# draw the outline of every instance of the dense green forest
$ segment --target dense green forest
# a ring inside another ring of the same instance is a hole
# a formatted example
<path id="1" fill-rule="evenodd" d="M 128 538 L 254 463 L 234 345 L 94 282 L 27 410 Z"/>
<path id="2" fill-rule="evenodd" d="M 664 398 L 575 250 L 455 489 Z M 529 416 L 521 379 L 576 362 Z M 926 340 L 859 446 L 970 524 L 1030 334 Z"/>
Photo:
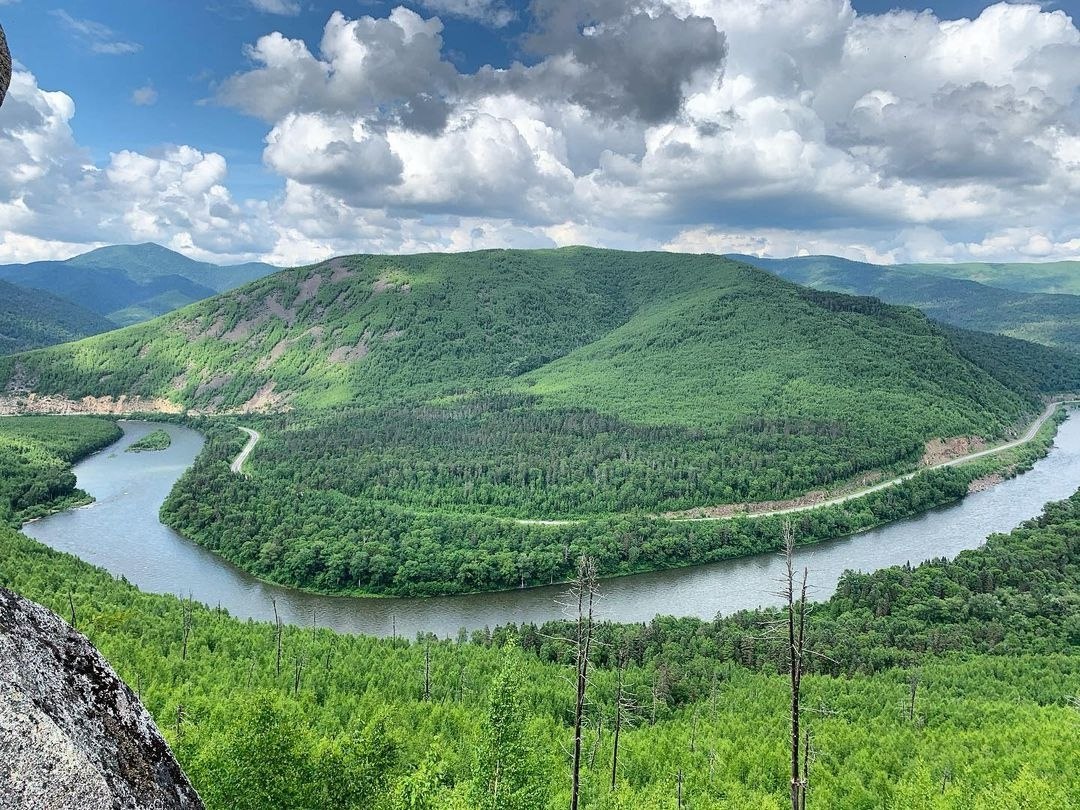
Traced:
<path id="1" fill-rule="evenodd" d="M 797 286 L 751 266 L 719 257 L 572 248 L 556 250 L 348 257 L 272 275 L 157 320 L 57 348 L 0 359 L 0 384 L 11 393 L 162 396 L 200 411 L 271 411 L 251 422 L 264 436 L 239 478 L 227 470 L 238 434 L 221 432 L 163 507 L 169 525 L 263 578 L 325 591 L 417 594 L 492 589 L 564 580 L 583 552 L 595 557 L 603 576 L 705 562 L 776 548 L 779 522 L 766 519 L 683 525 L 650 517 L 666 511 L 793 498 L 917 468 L 929 439 L 957 437 L 990 442 L 1010 436 L 1042 409 L 1046 394 L 1080 389 L 1080 356 L 1036 344 L 938 325 L 914 309 Z M 956 499 L 965 491 L 972 473 L 944 469 L 883 493 L 801 518 L 806 542 L 833 537 Z M 554 526 L 520 521 L 582 520 Z"/>
<path id="2" fill-rule="evenodd" d="M 572 627 L 560 623 L 477 632 L 456 642 L 431 638 L 384 640 L 232 619 L 225 612 L 174 597 L 147 595 L 89 565 L 0 527 L 0 584 L 51 607 L 89 636 L 146 703 L 209 807 L 327 807 L 414 810 L 421 808 L 560 808 L 568 805 L 574 709 Z M 1080 684 L 1080 493 L 1009 534 L 992 536 L 985 547 L 948 560 L 843 577 L 837 595 L 809 612 L 810 668 L 801 686 L 802 723 L 810 735 L 808 807 L 1066 810 L 1080 788 L 1080 729 L 1075 702 Z M 789 808 L 787 642 L 770 634 L 780 613 L 766 610 L 708 621 L 659 618 L 645 625 L 596 625 L 586 689 L 581 788 L 582 808 L 674 807 L 680 786 L 684 808 Z M 64 445 L 47 446 L 57 456 L 71 440 L 25 420 L 44 440 L 54 434 Z M 620 737 L 613 790 L 612 771 L 616 726 Z"/>
<path id="3" fill-rule="evenodd" d="M 151 432 L 129 445 L 126 452 L 147 452 L 164 450 L 171 446 L 171 438 L 167 431 L 160 429 Z"/>
<path id="4" fill-rule="evenodd" d="M 75 476 L 70 471 L 71 462 L 107 446 L 121 437 L 122 433 L 114 421 L 92 417 L 0 417 L 0 524 L 19 526 L 28 520 L 46 513 L 87 501 L 89 496 L 76 488 Z"/>
<path id="5" fill-rule="evenodd" d="M 577 559 L 584 554 L 595 558 L 601 577 L 711 562 L 780 548 L 782 517 L 745 517 L 703 522 L 660 520 L 641 512 L 598 515 L 554 526 L 501 518 L 498 503 L 491 514 L 481 513 L 465 487 L 445 486 L 427 494 L 402 483 L 411 470 L 406 464 L 393 469 L 401 499 L 373 500 L 373 490 L 357 483 L 368 453 L 345 426 L 370 427 L 361 413 L 329 428 L 320 418 L 312 426 L 283 424 L 291 415 L 249 422 L 265 432 L 240 477 L 228 468 L 246 438 L 232 426 L 207 419 L 197 424 L 210 438 L 202 454 L 178 482 L 161 510 L 164 523 L 265 579 L 326 592 L 355 592 L 418 595 L 500 589 L 568 580 L 573 575 Z M 915 514 L 964 496 L 971 481 L 993 470 L 1012 472 L 1024 468 L 1048 447 L 1057 423 L 1049 421 L 1031 444 L 963 466 L 927 471 L 899 485 L 836 505 L 799 513 L 795 522 L 801 542 L 816 542 Z M 463 452 L 463 467 L 475 459 L 474 471 L 489 476 L 508 469 L 498 458 L 484 471 L 482 455 Z M 562 490 L 571 499 L 583 491 L 569 480 Z M 455 463 L 452 447 L 441 457 L 431 454 L 448 467 Z M 423 463 L 422 470 L 438 469 Z"/>
<path id="6" fill-rule="evenodd" d="M 889 303 L 916 307 L 933 319 L 964 328 L 1007 335 L 1080 352 L 1080 288 L 1073 289 L 1062 281 L 1060 293 L 1028 292 L 991 284 L 1021 280 L 1020 269 L 1007 265 L 999 272 L 973 273 L 971 265 L 942 265 L 935 269 L 872 265 L 831 256 L 809 256 L 784 259 L 738 257 L 748 262 L 801 285 L 856 295 L 873 296 Z"/>
<path id="7" fill-rule="evenodd" d="M 113 329 L 116 325 L 103 317 L 71 302 L 38 290 L 27 289 L 0 280 L 0 356 L 75 340 Z"/>

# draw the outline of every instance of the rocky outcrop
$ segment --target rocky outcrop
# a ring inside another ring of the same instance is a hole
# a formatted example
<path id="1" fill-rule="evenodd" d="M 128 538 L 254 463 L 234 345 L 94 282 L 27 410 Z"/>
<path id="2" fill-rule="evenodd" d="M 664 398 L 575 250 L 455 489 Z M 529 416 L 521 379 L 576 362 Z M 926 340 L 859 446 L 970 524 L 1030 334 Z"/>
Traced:
<path id="1" fill-rule="evenodd" d="M 0 587 L 0 808 L 26 810 L 145 810 L 202 809 L 202 802 L 182 771 L 147 711 L 90 642 L 50 611 Z"/>
<path id="2" fill-rule="evenodd" d="M 12 73 L 12 58 L 7 43 L 5 34 L 2 26 L 0 26 L 0 105 L 2 105 L 7 93 L 10 84 Z"/>

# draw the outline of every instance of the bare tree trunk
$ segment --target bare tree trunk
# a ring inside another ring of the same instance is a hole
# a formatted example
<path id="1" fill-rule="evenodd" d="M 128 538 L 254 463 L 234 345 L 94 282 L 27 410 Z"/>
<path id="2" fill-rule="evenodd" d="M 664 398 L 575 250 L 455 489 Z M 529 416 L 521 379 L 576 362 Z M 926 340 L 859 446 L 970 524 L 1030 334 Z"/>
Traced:
<path id="1" fill-rule="evenodd" d="M 615 791 L 616 787 L 618 756 L 619 745 L 622 720 L 623 698 L 623 665 L 621 660 L 618 669 L 617 693 L 615 704 L 615 712 L 613 746 L 613 752 L 611 772 L 611 781 L 610 785 L 611 791 Z"/>
<path id="2" fill-rule="evenodd" d="M 272 598 L 272 602 L 275 619 L 276 662 L 275 667 L 275 675 L 279 678 L 281 669 L 282 625 L 276 606 L 276 599 Z"/>
<path id="3" fill-rule="evenodd" d="M 304 664 L 302 659 L 298 657 L 295 661 L 294 672 L 294 696 L 298 695 L 299 690 L 301 683 L 301 677 Z"/>
<path id="4" fill-rule="evenodd" d="M 430 681 L 430 645 L 425 645 L 424 678 L 423 701 L 429 701 L 431 696 Z"/>
<path id="5" fill-rule="evenodd" d="M 677 808 L 681 809 L 683 805 L 682 801 L 683 795 L 683 772 L 680 767 L 677 774 Z"/>
<path id="6" fill-rule="evenodd" d="M 182 661 L 186 661 L 188 642 L 191 626 L 191 598 L 189 595 L 189 599 L 185 602 L 182 601 L 183 619 L 182 659 Z"/>
<path id="7" fill-rule="evenodd" d="M 71 620 L 70 624 L 73 629 L 77 629 L 77 621 L 75 608 L 74 604 L 72 591 L 69 588 L 68 598 L 69 596 L 69 604 Z"/>
<path id="8" fill-rule="evenodd" d="M 802 781 L 799 798 L 799 810 L 805 810 L 806 806 L 806 799 L 809 781 L 810 753 L 810 742 L 811 736 L 809 727 L 804 730 L 803 754 Z"/>
<path id="9" fill-rule="evenodd" d="M 585 556 L 580 559 L 578 575 L 575 585 L 578 615 L 577 623 L 576 656 L 577 667 L 572 778 L 571 810 L 579 810 L 580 781 L 582 734 L 588 674 L 588 666 L 592 636 L 593 606 L 597 588 L 595 564 L 590 557 Z"/>
<path id="10" fill-rule="evenodd" d="M 795 544 L 794 532 L 790 522 L 785 522 L 783 529 L 785 564 L 785 576 L 783 594 L 786 603 L 790 689 L 791 694 L 790 707 L 791 734 L 790 741 L 791 767 L 791 810 L 800 810 L 805 783 L 801 773 L 800 750 L 800 716 L 801 682 L 805 659 L 806 597 L 808 571 L 804 567 L 800 591 L 796 599 L 794 562 Z"/>

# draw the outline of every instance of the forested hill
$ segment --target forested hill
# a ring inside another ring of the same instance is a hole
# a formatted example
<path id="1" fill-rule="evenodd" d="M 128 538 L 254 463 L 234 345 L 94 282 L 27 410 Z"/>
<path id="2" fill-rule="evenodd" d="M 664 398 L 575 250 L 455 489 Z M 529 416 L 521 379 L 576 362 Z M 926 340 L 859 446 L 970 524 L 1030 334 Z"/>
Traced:
<path id="1" fill-rule="evenodd" d="M 917 307 L 934 319 L 965 328 L 1003 334 L 1080 352 L 1080 295 L 1067 293 L 1080 293 L 1080 263 L 1071 268 L 1065 263 L 1050 265 L 963 265 L 880 266 L 831 256 L 806 256 L 783 259 L 737 257 L 798 284 L 850 294 L 873 296 L 890 303 Z M 1023 274 L 1032 270 L 1031 279 Z"/>
<path id="2" fill-rule="evenodd" d="M 0 266 L 0 278 L 73 301 L 121 326 L 144 321 L 223 291 L 229 290 L 275 271 L 271 265 L 255 263 L 232 266 L 220 266 L 193 260 L 156 243 L 104 247 L 63 261 L 48 261 Z"/>
<path id="3" fill-rule="evenodd" d="M 275 274 L 146 324 L 0 362 L 0 387 L 74 396 L 136 394 L 165 397 L 188 406 L 216 409 L 263 406 L 387 406 L 445 402 L 498 391 L 532 395 L 547 405 L 592 408 L 639 423 L 711 428 L 764 420 L 788 422 L 787 431 L 833 431 L 877 412 L 924 435 L 997 434 L 1037 407 L 1038 393 L 1080 387 L 1080 360 L 1029 344 L 950 332 L 913 310 L 886 306 L 877 300 L 810 291 L 742 263 L 710 256 L 568 248 L 555 250 L 351 257 Z"/>
<path id="4" fill-rule="evenodd" d="M 0 354 L 10 354 L 73 340 L 113 329 L 115 325 L 103 317 L 74 303 L 37 290 L 28 290 L 0 280 Z"/>

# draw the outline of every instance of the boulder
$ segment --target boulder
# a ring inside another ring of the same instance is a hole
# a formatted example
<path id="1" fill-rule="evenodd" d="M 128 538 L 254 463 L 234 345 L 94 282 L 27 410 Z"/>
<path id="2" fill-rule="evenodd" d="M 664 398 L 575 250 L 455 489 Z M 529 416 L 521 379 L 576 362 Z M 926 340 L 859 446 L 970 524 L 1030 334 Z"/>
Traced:
<path id="1" fill-rule="evenodd" d="M 201 810 L 203 805 L 149 714 L 91 643 L 51 611 L 0 587 L 0 808 L 26 810 L 170 810 L 174 808 Z"/>

